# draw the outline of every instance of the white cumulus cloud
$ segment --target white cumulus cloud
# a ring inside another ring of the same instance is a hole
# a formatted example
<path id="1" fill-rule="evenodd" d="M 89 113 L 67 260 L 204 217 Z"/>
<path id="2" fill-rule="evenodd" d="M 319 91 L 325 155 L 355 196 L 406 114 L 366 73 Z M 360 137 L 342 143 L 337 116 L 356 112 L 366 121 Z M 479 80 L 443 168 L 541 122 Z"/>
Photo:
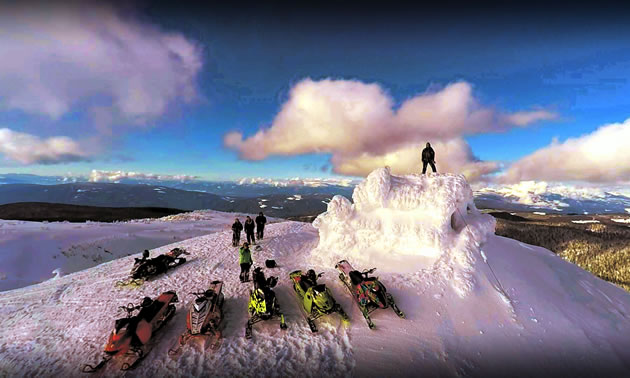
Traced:
<path id="1" fill-rule="evenodd" d="M 490 107 L 484 107 L 473 97 L 471 84 L 464 82 L 453 83 L 440 90 L 420 94 L 405 101 L 395 110 L 393 98 L 380 86 L 353 80 L 337 80 L 327 79 L 316 81 L 305 79 L 298 83 L 291 89 L 288 100 L 274 119 L 271 125 L 246 138 L 238 130 L 224 135 L 224 144 L 228 147 L 237 150 L 241 158 L 249 160 L 261 160 L 273 155 L 293 155 L 311 153 L 332 153 L 333 170 L 339 173 L 364 175 L 387 161 L 396 173 L 408 173 L 402 167 L 418 166 L 420 159 L 419 151 L 412 158 L 411 149 L 428 142 L 460 147 L 462 151 L 451 153 L 468 159 L 459 162 L 469 167 L 478 166 L 470 172 L 489 171 L 490 164 L 483 167 L 473 157 L 468 145 L 460 138 L 464 135 L 502 131 L 515 126 L 522 127 L 536 121 L 557 118 L 556 114 L 545 110 L 523 111 L 515 113 L 502 113 Z M 443 159 L 438 155 L 436 160 Z"/>
<path id="2" fill-rule="evenodd" d="M 627 144 L 630 139 L 630 118 L 622 123 L 615 123 L 602 126 L 592 133 L 575 138 L 571 138 L 561 143 L 555 141 L 550 145 L 536 151 L 512 164 L 507 171 L 500 179 L 504 182 L 518 182 L 524 180 L 568 181 L 609 182 L 617 182 L 630 180 L 630 149 Z"/>
<path id="3" fill-rule="evenodd" d="M 73 162 L 84 160 L 89 160 L 89 154 L 77 142 L 70 138 L 63 136 L 59 136 L 43 139 L 33 135 L 14 131 L 7 128 L 0 128 L 0 153 L 8 158 L 24 164 L 49 164 Z"/>
<path id="4" fill-rule="evenodd" d="M 153 25 L 136 19 L 110 4 L 92 1 L 71 1 L 61 4 L 54 2 L 0 2 L 0 110 L 19 110 L 30 116 L 44 116 L 55 122 L 62 122 L 65 115 L 76 114 L 85 116 L 85 122 L 81 122 L 81 129 L 91 128 L 93 134 L 110 136 L 132 126 L 143 126 L 165 114 L 172 105 L 193 102 L 198 97 L 196 78 L 202 67 L 201 47 L 180 33 L 164 31 Z M 29 128 L 28 133 L 37 134 Z"/>
<path id="5" fill-rule="evenodd" d="M 198 179 L 198 176 L 184 175 L 169 175 L 137 172 L 115 171 L 92 170 L 89 179 L 90 182 L 118 182 L 124 179 L 145 180 L 179 181 L 190 181 Z"/>
<path id="6" fill-rule="evenodd" d="M 1 3 L 0 8 L 0 22 L 2 29 L 0 36 L 0 96 L 2 106 L 57 118 L 65 114 L 87 98 L 99 96 L 111 111 L 133 119 L 143 119 L 163 114 L 168 104 L 179 99 L 190 101 L 196 96 L 195 79 L 202 65 L 199 47 L 179 33 L 166 33 L 153 26 L 127 18 L 105 3 L 86 1 L 63 4 L 34 6 L 24 3 Z"/>

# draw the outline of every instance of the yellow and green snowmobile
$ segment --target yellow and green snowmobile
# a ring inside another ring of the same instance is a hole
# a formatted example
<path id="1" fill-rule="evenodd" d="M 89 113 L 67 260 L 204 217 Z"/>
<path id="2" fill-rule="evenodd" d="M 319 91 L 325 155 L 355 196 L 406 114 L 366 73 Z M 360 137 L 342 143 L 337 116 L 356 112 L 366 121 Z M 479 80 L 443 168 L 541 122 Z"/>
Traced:
<path id="1" fill-rule="evenodd" d="M 344 322 L 348 322 L 349 318 L 340 305 L 335 301 L 329 288 L 326 287 L 325 284 L 318 284 L 317 280 L 323 273 L 317 274 L 311 269 L 304 275 L 300 269 L 290 273 L 290 278 L 294 285 L 294 289 L 297 295 L 303 310 L 306 314 L 306 320 L 312 332 L 317 332 L 317 327 L 313 321 L 319 317 L 333 313 L 339 313 Z"/>
<path id="2" fill-rule="evenodd" d="M 248 306 L 248 311 L 250 315 L 246 328 L 245 337 L 249 339 L 252 337 L 252 326 L 256 323 L 265 320 L 269 320 L 275 318 L 280 318 L 280 329 L 287 329 L 283 313 L 281 311 L 274 292 L 272 289 L 277 283 L 277 277 L 272 276 L 266 279 L 260 267 L 256 267 L 253 272 L 254 291 L 250 291 L 250 300 Z"/>

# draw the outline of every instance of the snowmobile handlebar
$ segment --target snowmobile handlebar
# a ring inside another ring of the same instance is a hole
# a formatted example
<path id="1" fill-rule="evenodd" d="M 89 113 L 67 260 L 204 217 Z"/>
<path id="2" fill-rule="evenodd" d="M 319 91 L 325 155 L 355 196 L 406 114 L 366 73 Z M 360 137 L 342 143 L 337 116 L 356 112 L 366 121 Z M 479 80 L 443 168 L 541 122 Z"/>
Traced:
<path id="1" fill-rule="evenodd" d="M 364 270 L 363 273 L 364 274 L 369 274 L 373 273 L 376 269 L 377 268 L 372 268 L 368 270 Z"/>
<path id="2" fill-rule="evenodd" d="M 129 303 L 125 306 L 119 306 L 119 309 L 123 310 L 127 312 L 128 316 L 130 316 L 132 312 L 140 307 L 141 306 L 136 306 L 132 303 Z"/>

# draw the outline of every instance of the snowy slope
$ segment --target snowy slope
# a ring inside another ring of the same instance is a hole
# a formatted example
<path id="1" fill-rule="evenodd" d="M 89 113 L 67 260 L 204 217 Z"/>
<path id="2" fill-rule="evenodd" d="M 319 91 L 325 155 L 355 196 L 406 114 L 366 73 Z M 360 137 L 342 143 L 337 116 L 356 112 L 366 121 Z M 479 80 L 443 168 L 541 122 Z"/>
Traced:
<path id="1" fill-rule="evenodd" d="M 78 376 L 83 363 L 95 363 L 117 316 L 116 307 L 170 289 L 178 292 L 181 303 L 175 317 L 157 338 L 158 344 L 136 370 L 125 374 L 110 368 L 104 375 L 149 376 L 480 376 L 630 376 L 630 295 L 621 289 L 595 277 L 546 250 L 487 233 L 483 242 L 484 218 L 473 209 L 463 215 L 470 225 L 461 228 L 457 218 L 450 232 L 450 221 L 427 223 L 418 203 L 393 200 L 431 190 L 439 196 L 449 192 L 456 204 L 437 198 L 435 207 L 425 206 L 428 213 L 449 214 L 443 210 L 468 207 L 467 187 L 448 186 L 458 181 L 457 176 L 397 177 L 379 171 L 375 176 L 391 183 L 388 191 L 377 184 L 367 191 L 389 212 L 367 207 L 347 209 L 353 214 L 347 229 L 361 233 L 361 219 L 368 213 L 383 223 L 416 221 L 424 227 L 408 229 L 419 237 L 424 231 L 438 235 L 451 247 L 427 256 L 431 259 L 403 274 L 390 268 L 399 262 L 399 256 L 390 259 L 387 251 L 380 256 L 378 274 L 408 318 L 400 320 L 390 309 L 373 312 L 376 330 L 369 330 L 356 305 L 352 302 L 328 261 L 337 257 L 332 241 L 321 238 L 317 229 L 306 223 L 284 222 L 268 225 L 262 251 L 253 251 L 254 261 L 262 264 L 266 258 L 275 258 L 281 267 L 265 270 L 280 277 L 276 292 L 287 319 L 288 331 L 280 331 L 277 321 L 255 324 L 252 341 L 243 338 L 249 285 L 238 282 L 237 250 L 229 245 L 229 232 L 225 231 L 193 238 L 155 250 L 162 253 L 175 246 L 187 248 L 192 254 L 187 263 L 137 289 L 114 288 L 115 281 L 127 276 L 134 257 L 126 257 L 40 284 L 0 294 L 0 375 Z M 225 338 L 221 349 L 213 354 L 190 349 L 177 361 L 167 357 L 167 351 L 185 327 L 185 310 L 194 297 L 185 294 L 200 288 L 216 278 L 225 280 L 226 309 Z M 336 315 L 318 321 L 320 332 L 313 335 L 304 320 L 288 280 L 289 271 L 307 268 L 314 261 L 322 261 L 316 270 L 326 272 L 322 278 L 350 316 L 352 323 L 346 329 Z M 358 268 L 366 268 L 359 251 L 347 251 L 346 257 Z M 415 216 L 406 219 L 398 213 L 406 211 Z"/>
<path id="2" fill-rule="evenodd" d="M 156 219 L 144 219 L 111 223 L 92 222 L 80 223 L 54 222 L 33 222 L 0 220 L 0 291 L 8 290 L 26 286 L 49 279 L 53 276 L 52 272 L 57 269 L 64 274 L 70 273 L 95 266 L 101 263 L 149 249 L 198 236 L 222 230 L 229 230 L 236 216 L 244 219 L 243 214 L 227 213 L 212 211 L 197 211 Z"/>

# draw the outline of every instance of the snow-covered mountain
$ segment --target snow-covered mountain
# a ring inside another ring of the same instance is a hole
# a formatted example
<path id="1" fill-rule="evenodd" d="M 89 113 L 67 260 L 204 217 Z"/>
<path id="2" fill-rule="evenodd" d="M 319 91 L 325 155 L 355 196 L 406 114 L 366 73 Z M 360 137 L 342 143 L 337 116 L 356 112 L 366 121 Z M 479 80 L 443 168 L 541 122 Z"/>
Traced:
<path id="1" fill-rule="evenodd" d="M 275 207 L 276 217 L 313 215 L 312 210 L 323 211 L 321 203 L 334 195 L 351 196 L 357 181 L 349 179 L 298 179 L 276 180 L 260 178 L 252 178 L 233 181 L 179 180 L 144 177 L 148 175 L 121 175 L 119 171 L 114 172 L 96 171 L 90 177 L 70 176 L 66 177 L 13 174 L 0 175 L 0 203 L 40 201 L 84 205 L 94 205 L 95 200 L 88 198 L 91 189 L 110 193 L 109 197 L 99 197 L 100 206 L 114 206 L 115 201 L 124 206 L 138 206 L 134 197 L 126 194 L 132 186 L 143 186 L 156 192 L 143 193 L 144 202 L 157 206 L 166 204 L 169 197 L 176 196 L 179 201 L 171 201 L 173 208 L 184 199 L 190 209 L 210 208 L 221 211 L 246 211 L 242 208 L 230 209 L 230 205 L 211 197 L 229 198 L 228 202 L 239 197 L 260 201 L 265 199 L 274 203 L 262 204 L 270 210 Z M 597 214 L 630 213 L 630 192 L 626 186 L 613 186 L 607 187 L 566 185 L 543 182 L 524 181 L 513 185 L 475 185 L 474 197 L 477 208 L 513 211 L 542 211 L 560 214 Z M 8 193 L 9 187 L 2 188 L 2 184 L 23 184 L 58 185 L 64 183 L 75 183 L 74 189 L 82 191 L 59 199 L 58 189 L 70 187 L 62 185 L 57 189 L 22 186 L 14 188 L 18 195 Z M 285 199 L 295 195 L 303 196 L 302 205 L 308 203 L 308 208 L 297 208 L 288 215 L 283 214 Z M 168 189 L 176 189 L 190 193 L 175 192 Z M 257 205 L 253 202 L 244 206 Z M 198 193 L 208 193 L 208 197 Z"/>
<path id="2" fill-rule="evenodd" d="M 0 293 L 0 376 L 78 376 L 83 364 L 96 362 L 121 306 L 167 290 L 176 290 L 181 302 L 175 316 L 155 338 L 156 345 L 136 370 L 124 375 L 139 376 L 423 376 L 427 377 L 514 376 L 620 377 L 630 375 L 630 295 L 618 287 L 600 279 L 544 249 L 493 235 L 493 220 L 475 209 L 470 188 L 461 176 L 444 175 L 394 177 L 385 169 L 373 172 L 355 192 L 353 206 L 337 196 L 315 223 L 279 222 L 268 226 L 261 250 L 252 253 L 256 266 L 273 257 L 280 266 L 265 272 L 281 278 L 275 290 L 289 327 L 283 332 L 275 320 L 254 325 L 253 340 L 244 339 L 250 283 L 240 283 L 237 252 L 229 243 L 230 231 L 219 231 L 158 248 L 152 253 L 162 253 L 174 247 L 185 247 L 191 254 L 187 263 L 135 289 L 117 288 L 115 282 L 126 277 L 136 256 L 125 257 L 33 286 Z M 214 279 L 224 279 L 225 308 L 224 339 L 220 349 L 212 353 L 190 348 L 178 359 L 168 358 L 167 351 L 185 328 L 185 313 L 194 297 L 186 293 L 201 289 Z M 344 256 L 358 269 L 378 267 L 379 276 L 408 318 L 400 319 L 390 310 L 377 310 L 372 317 L 377 329 L 369 330 L 359 310 L 338 279 L 333 263 Z M 312 267 L 325 273 L 320 282 L 326 283 L 352 320 L 347 328 L 336 315 L 318 319 L 319 334 L 311 334 L 289 282 L 288 272 Z M 106 367 L 105 375 L 121 375 L 113 365 Z"/>
<path id="3" fill-rule="evenodd" d="M 518 184 L 503 186 L 495 186 L 478 188 L 474 193 L 476 205 L 480 208 L 487 208 L 514 211 L 545 211 L 558 214 L 599 214 L 630 213 L 630 192 L 625 188 L 612 188 L 604 189 L 596 187 L 581 187 L 549 184 L 545 182 L 526 181 Z"/>

